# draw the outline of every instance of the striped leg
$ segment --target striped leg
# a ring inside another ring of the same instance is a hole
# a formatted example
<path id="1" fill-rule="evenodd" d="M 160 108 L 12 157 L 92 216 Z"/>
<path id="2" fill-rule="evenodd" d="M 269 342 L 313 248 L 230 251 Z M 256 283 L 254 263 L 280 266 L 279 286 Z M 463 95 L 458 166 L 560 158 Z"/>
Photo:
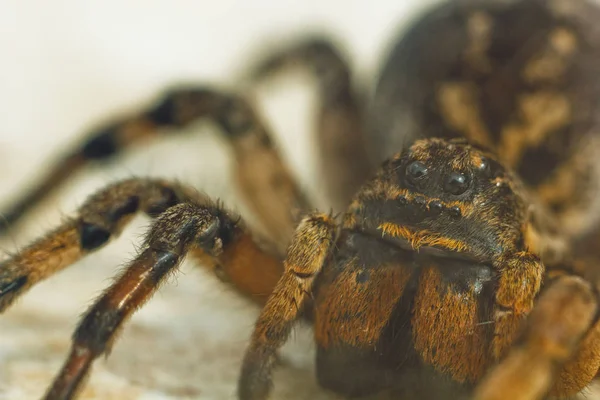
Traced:
<path id="1" fill-rule="evenodd" d="M 265 253 L 255 242 L 238 217 L 226 211 L 207 198 L 186 187 L 161 180 L 143 179 L 130 179 L 113 184 L 91 196 L 81 207 L 77 216 L 66 220 L 61 226 L 31 244 L 12 257 L 0 263 L 0 311 L 5 310 L 11 303 L 35 284 L 71 265 L 88 254 L 100 248 L 117 236 L 138 211 L 156 217 L 171 207 L 183 203 L 193 204 L 208 210 L 221 218 L 221 227 L 218 236 L 224 247 L 219 254 L 205 253 L 202 248 L 192 248 L 194 257 L 217 269 L 217 273 L 226 275 L 234 286 L 239 286 L 241 291 L 262 301 L 267 297 L 282 272 L 280 258 Z"/>
<path id="2" fill-rule="evenodd" d="M 236 165 L 235 176 L 242 193 L 260 219 L 271 238 L 283 252 L 296 226 L 298 212 L 307 209 L 307 204 L 292 175 L 272 142 L 270 134 L 258 115 L 244 98 L 204 87 L 186 87 L 171 90 L 152 108 L 107 124 L 91 132 L 80 146 L 70 151 L 61 159 L 36 183 L 5 212 L 1 214 L 6 224 L 0 225 L 0 231 L 14 224 L 26 213 L 51 193 L 59 188 L 79 170 L 91 162 L 109 159 L 131 147 L 138 145 L 153 137 L 171 134 L 203 118 L 214 121 L 221 129 L 233 152 Z"/>

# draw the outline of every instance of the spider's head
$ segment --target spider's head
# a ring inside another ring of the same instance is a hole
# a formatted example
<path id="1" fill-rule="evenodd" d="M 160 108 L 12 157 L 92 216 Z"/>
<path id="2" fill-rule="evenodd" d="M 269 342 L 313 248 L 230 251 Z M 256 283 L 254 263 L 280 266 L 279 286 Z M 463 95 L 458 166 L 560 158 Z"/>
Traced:
<path id="1" fill-rule="evenodd" d="M 521 185 L 517 179 L 489 154 L 461 140 L 426 139 L 415 142 L 409 149 L 385 162 L 374 179 L 364 186 L 351 205 L 345 217 L 344 227 L 370 234 L 376 234 L 383 239 L 404 247 L 464 256 L 484 261 L 493 260 L 502 254 L 522 248 L 527 216 L 527 208 L 522 196 Z"/>

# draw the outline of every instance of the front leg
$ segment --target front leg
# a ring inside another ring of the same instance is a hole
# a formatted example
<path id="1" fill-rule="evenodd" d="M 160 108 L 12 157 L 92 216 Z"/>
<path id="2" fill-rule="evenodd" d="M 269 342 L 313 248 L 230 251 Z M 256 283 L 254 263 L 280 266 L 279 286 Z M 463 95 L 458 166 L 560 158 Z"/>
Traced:
<path id="1" fill-rule="evenodd" d="M 156 220 L 147 235 L 139 253 L 124 271 L 85 314 L 74 333 L 71 351 L 63 367 L 46 395 L 45 400 L 61 400 L 74 399 L 81 388 L 95 359 L 104 354 L 108 354 L 126 320 L 152 296 L 169 275 L 176 272 L 177 268 L 188 253 L 198 257 L 213 259 L 213 264 L 219 264 L 235 286 L 240 286 L 243 291 L 261 302 L 271 291 L 281 273 L 281 264 L 275 259 L 250 246 L 248 234 L 241 229 L 240 221 L 219 208 L 191 202 L 186 202 L 171 207 Z M 240 266 L 248 266 L 252 267 L 244 273 L 239 272 Z M 248 278 L 252 276 L 260 276 L 260 280 Z"/>
<path id="2" fill-rule="evenodd" d="M 208 201 L 205 197 L 194 195 L 193 191 L 180 185 L 157 179 L 134 178 L 117 182 L 102 189 L 91 196 L 80 206 L 76 216 L 68 218 L 57 228 L 30 244 L 8 259 L 0 262 L 0 313 L 8 308 L 16 299 L 38 283 L 68 267 L 84 257 L 103 247 L 118 236 L 137 213 L 144 213 L 154 218 L 169 207 L 184 201 L 190 201 L 193 197 L 197 202 Z"/>
<path id="3" fill-rule="evenodd" d="M 525 252 L 518 253 L 505 256 L 496 262 L 496 266 L 499 270 L 499 280 L 495 300 L 494 333 L 491 351 L 496 360 L 503 358 L 518 334 L 525 319 L 534 306 L 534 301 L 540 289 L 544 268 L 539 258 L 531 253 Z"/>
<path id="4" fill-rule="evenodd" d="M 228 245 L 217 255 L 207 254 L 198 249 L 193 250 L 193 256 L 204 265 L 213 267 L 218 272 L 222 271 L 227 279 L 242 292 L 261 303 L 265 301 L 283 271 L 280 259 L 276 256 L 265 252 L 259 247 L 238 216 L 228 212 L 207 197 L 199 194 L 192 188 L 165 180 L 134 178 L 110 185 L 91 196 L 79 209 L 77 216 L 66 219 L 64 223 L 46 235 L 27 246 L 10 258 L 0 262 L 0 313 L 9 307 L 12 303 L 36 284 L 65 269 L 84 257 L 100 249 L 116 238 L 137 213 L 141 212 L 155 218 L 170 207 L 181 203 L 188 202 L 207 208 L 228 218 L 227 238 L 222 238 Z M 254 269 L 257 264 L 260 268 L 260 273 Z"/>
<path id="5" fill-rule="evenodd" d="M 292 242 L 289 248 L 287 257 L 284 263 L 285 271 L 268 300 L 257 322 L 251 338 L 251 342 L 244 357 L 238 390 L 240 400 L 265 400 L 268 396 L 272 388 L 271 375 L 276 359 L 276 352 L 286 341 L 294 324 L 298 318 L 307 299 L 311 296 L 313 284 L 322 269 L 331 250 L 336 236 L 337 227 L 334 221 L 328 216 L 321 214 L 315 214 L 304 218 L 297 229 Z"/>
<path id="6" fill-rule="evenodd" d="M 209 210 L 186 203 L 172 207 L 156 221 L 146 239 L 141 252 L 116 281 L 87 312 L 73 335 L 73 342 L 70 354 L 60 373 L 45 396 L 46 400 L 63 400 L 74 398 L 82 386 L 84 380 L 88 374 L 92 363 L 101 354 L 108 353 L 125 320 L 129 318 L 133 312 L 144 304 L 156 290 L 168 274 L 172 273 L 192 247 L 202 247 L 213 251 L 224 221 Z"/>
<path id="7" fill-rule="evenodd" d="M 598 308 L 597 294 L 590 283 L 576 276 L 566 275 L 558 278 L 543 292 L 528 318 L 524 334 L 502 362 L 491 371 L 478 387 L 474 395 L 475 400 L 499 400 L 503 399 L 526 400 L 540 399 L 548 394 L 562 398 L 575 395 L 591 381 L 597 371 L 600 360 L 599 325 L 593 326 Z"/>

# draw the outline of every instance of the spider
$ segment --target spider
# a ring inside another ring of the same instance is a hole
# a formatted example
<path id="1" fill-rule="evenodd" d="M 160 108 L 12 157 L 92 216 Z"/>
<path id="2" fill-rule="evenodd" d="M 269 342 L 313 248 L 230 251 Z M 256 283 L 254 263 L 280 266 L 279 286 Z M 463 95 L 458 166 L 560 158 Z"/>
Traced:
<path id="1" fill-rule="evenodd" d="M 174 87 L 154 106 L 95 130 L 4 215 L 12 225 L 50 191 L 60 186 L 74 171 L 95 160 L 107 159 L 149 137 L 181 129 L 202 117 L 218 124 L 236 156 L 236 182 L 261 222 L 264 233 L 255 232 L 235 213 L 185 184 L 157 178 L 134 178 L 114 183 L 91 196 L 70 219 L 0 264 L 0 311 L 8 307 L 32 286 L 111 242 L 140 211 L 155 219 L 134 259 L 84 315 L 76 328 L 67 360 L 46 393 L 45 399 L 73 399 L 78 395 L 95 359 L 109 351 L 125 321 L 156 292 L 187 255 L 210 269 L 263 307 L 242 364 L 238 391 L 239 399 L 267 399 L 278 351 L 300 319 L 312 322 L 317 350 L 317 379 L 322 386 L 348 398 L 384 395 L 393 398 L 537 399 L 547 396 L 563 398 L 577 394 L 594 379 L 600 366 L 600 326 L 598 322 L 598 278 L 595 270 L 598 216 L 596 150 L 594 69 L 599 54 L 594 24 L 600 14 L 596 6 L 583 0 L 511 1 L 450 1 L 427 12 L 399 40 L 382 70 L 365 125 L 347 64 L 330 42 L 315 38 L 272 53 L 253 69 L 252 80 L 261 81 L 292 64 L 306 67 L 317 78 L 321 103 L 318 130 L 322 166 L 333 208 L 346 210 L 340 217 L 315 211 L 299 188 L 256 111 L 242 95 L 204 87 Z"/>

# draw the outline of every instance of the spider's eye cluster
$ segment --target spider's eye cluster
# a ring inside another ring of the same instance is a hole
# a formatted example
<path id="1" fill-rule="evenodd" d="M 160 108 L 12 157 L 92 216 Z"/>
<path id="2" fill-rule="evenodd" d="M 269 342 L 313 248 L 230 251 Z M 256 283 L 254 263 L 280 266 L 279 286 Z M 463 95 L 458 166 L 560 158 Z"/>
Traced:
<path id="1" fill-rule="evenodd" d="M 471 182 L 468 175 L 457 171 L 453 171 L 443 177 L 441 185 L 444 192 L 453 195 L 461 195 L 467 191 Z M 427 177 L 429 171 L 426 165 L 419 161 L 412 161 L 406 168 L 406 179 L 409 184 L 415 187 L 422 186 L 425 178 Z M 482 168 L 487 168 L 487 164 L 482 163 Z"/>

